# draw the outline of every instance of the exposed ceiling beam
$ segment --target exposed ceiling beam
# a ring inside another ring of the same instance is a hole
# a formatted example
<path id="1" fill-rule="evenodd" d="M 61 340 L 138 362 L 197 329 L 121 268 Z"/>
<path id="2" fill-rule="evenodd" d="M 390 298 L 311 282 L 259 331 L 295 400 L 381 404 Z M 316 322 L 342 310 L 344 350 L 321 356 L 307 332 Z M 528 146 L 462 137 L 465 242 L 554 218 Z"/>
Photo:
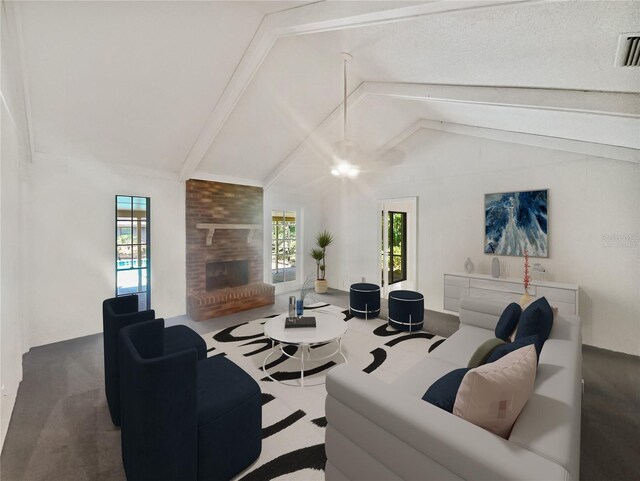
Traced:
<path id="1" fill-rule="evenodd" d="M 415 5 L 398 7 L 398 2 L 322 2 L 265 16 L 257 31 L 239 63 L 225 89 L 184 161 L 179 173 L 179 179 L 186 180 L 191 176 L 217 137 L 223 126 L 274 44 L 279 37 L 301 35 L 401 21 L 427 15 L 432 15 L 461 10 L 470 10 L 530 2 L 526 0 L 462 0 L 454 2 L 446 1 L 428 2 Z"/>
<path id="2" fill-rule="evenodd" d="M 437 101 L 467 103 L 578 112 L 591 112 L 604 115 L 640 117 L 640 94 L 621 92 L 611 92 L 559 89 L 497 86 L 455 85 L 378 82 L 366 82 L 366 94 L 420 101 Z"/>
<path id="3" fill-rule="evenodd" d="M 498 141 L 505 142 L 589 155 L 626 161 L 640 163 L 640 149 L 635 149 L 577 140 L 498 129 L 474 126 L 422 118 L 415 122 L 395 136 L 376 151 L 374 157 L 374 162 L 382 160 L 385 155 L 420 130 L 434 130 Z"/>
<path id="4" fill-rule="evenodd" d="M 463 125 L 465 132 L 485 132 L 513 132 L 509 141 L 541 146 L 545 142 L 549 142 L 548 146 L 555 145 L 558 149 L 600 155 L 608 152 L 612 158 L 618 158 L 622 160 L 637 161 L 640 145 L 640 94 L 546 89 L 425 84 L 364 82 L 349 96 L 347 108 L 350 109 L 369 95 L 423 102 L 475 104 L 508 109 L 531 109 L 535 112 L 553 111 L 567 119 L 563 132 L 549 132 L 545 128 L 545 117 L 537 120 L 540 126 L 539 132 L 518 131 L 518 126 L 492 128 L 486 125 L 468 125 L 440 119 L 423 119 L 395 136 L 373 155 L 379 157 L 420 129 L 425 127 L 423 121 L 435 122 L 442 125 Z M 269 188 L 307 149 L 317 145 L 326 145 L 328 132 L 332 125 L 340 119 L 341 104 L 266 177 L 264 187 Z M 526 140 L 531 138 L 546 139 L 538 141 Z"/>

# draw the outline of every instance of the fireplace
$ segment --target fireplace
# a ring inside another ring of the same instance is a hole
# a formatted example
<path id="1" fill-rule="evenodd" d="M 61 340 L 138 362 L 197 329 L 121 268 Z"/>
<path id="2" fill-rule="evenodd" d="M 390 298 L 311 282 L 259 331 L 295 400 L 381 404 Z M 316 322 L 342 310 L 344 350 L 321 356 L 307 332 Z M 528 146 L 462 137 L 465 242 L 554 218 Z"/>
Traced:
<path id="1" fill-rule="evenodd" d="M 275 286 L 264 283 L 263 214 L 263 188 L 190 179 L 186 183 L 186 302 L 187 312 L 194 321 L 206 320 L 268 305 L 274 304 Z"/>
<path id="2" fill-rule="evenodd" d="M 206 264 L 206 290 L 209 291 L 219 289 L 241 286 L 248 284 L 249 280 L 249 264 L 247 260 L 236 260 L 232 261 L 226 261 L 210 262 Z"/>

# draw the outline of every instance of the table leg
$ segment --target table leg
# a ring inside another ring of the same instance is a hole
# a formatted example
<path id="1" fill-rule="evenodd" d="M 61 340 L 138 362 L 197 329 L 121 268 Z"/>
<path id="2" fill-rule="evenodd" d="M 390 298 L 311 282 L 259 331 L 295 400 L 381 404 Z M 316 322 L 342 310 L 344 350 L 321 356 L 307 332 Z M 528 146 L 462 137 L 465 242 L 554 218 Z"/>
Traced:
<path id="1" fill-rule="evenodd" d="M 301 352 L 301 387 L 304 387 L 304 345 L 302 345 L 300 346 Z"/>
<path id="2" fill-rule="evenodd" d="M 343 358 L 345 362 L 345 364 L 348 364 L 348 361 L 346 357 L 342 351 L 342 346 L 341 339 L 342 338 L 338 339 L 339 347 L 339 353 Z"/>

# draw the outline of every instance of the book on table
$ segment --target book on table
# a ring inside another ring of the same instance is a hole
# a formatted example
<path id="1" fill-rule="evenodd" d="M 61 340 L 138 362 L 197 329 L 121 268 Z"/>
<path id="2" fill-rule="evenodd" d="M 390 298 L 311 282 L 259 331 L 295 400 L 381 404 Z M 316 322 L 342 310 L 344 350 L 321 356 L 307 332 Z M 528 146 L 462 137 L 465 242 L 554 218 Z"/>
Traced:
<path id="1" fill-rule="evenodd" d="M 307 328 L 312 327 L 316 327 L 316 317 L 287 317 L 285 320 L 285 328 L 296 328 L 296 327 L 300 328 L 305 327 Z"/>

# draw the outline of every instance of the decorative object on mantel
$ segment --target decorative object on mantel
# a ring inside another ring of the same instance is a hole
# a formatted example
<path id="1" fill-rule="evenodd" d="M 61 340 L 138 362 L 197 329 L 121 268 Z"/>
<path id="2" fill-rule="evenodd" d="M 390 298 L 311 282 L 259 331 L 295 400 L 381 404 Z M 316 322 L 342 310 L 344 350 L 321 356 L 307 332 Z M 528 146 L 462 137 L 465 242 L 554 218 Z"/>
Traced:
<path id="1" fill-rule="evenodd" d="M 326 230 L 317 234 L 316 239 L 317 247 L 311 250 L 311 256 L 316 260 L 317 270 L 317 274 L 315 284 L 315 292 L 321 294 L 326 293 L 328 289 L 328 284 L 325 278 L 326 272 L 326 248 L 334 241 L 334 236 Z"/>
<path id="2" fill-rule="evenodd" d="M 500 262 L 499 258 L 495 257 L 492 260 L 491 273 L 492 277 L 497 278 L 499 278 L 501 269 Z"/>
<path id="3" fill-rule="evenodd" d="M 262 226 L 259 224 L 225 224 L 203 223 L 196 224 L 196 229 L 208 230 L 206 237 L 206 245 L 211 247 L 214 233 L 216 229 L 244 229 L 248 230 L 247 242 L 250 243 L 252 240 L 254 231 L 260 229 Z"/>
<path id="4" fill-rule="evenodd" d="M 515 256 L 523 256 L 525 247 L 531 257 L 548 257 L 548 190 L 531 191 L 485 194 L 485 242 L 484 253 L 489 254 Z"/>
<path id="5" fill-rule="evenodd" d="M 474 264 L 473 263 L 469 257 L 468 256 L 464 264 L 464 268 L 465 272 L 470 273 L 472 273 L 474 268 Z"/>
<path id="6" fill-rule="evenodd" d="M 529 293 L 529 289 L 531 282 L 531 277 L 529 271 L 529 259 L 528 250 L 529 249 L 525 248 L 524 253 L 524 275 L 523 279 L 524 293 L 520 300 L 520 305 L 523 307 L 527 305 L 532 301 L 533 297 Z"/>

